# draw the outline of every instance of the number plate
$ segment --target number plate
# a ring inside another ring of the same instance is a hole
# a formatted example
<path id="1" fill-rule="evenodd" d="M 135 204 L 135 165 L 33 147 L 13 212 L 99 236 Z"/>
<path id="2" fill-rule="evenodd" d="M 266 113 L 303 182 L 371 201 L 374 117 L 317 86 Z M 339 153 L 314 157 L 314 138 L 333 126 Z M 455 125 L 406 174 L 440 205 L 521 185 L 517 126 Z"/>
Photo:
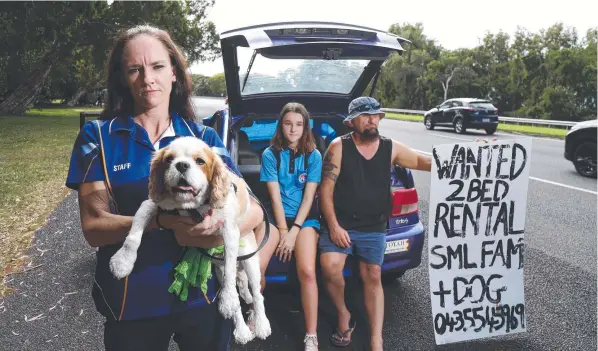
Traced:
<path id="1" fill-rule="evenodd" d="M 409 245 L 409 240 L 407 239 L 402 239 L 404 240 L 399 240 L 386 242 L 386 245 L 385 254 L 389 254 L 394 253 L 408 251 Z"/>
<path id="2" fill-rule="evenodd" d="M 484 117 L 483 122 L 490 122 L 490 119 L 489 118 L 485 118 Z"/>

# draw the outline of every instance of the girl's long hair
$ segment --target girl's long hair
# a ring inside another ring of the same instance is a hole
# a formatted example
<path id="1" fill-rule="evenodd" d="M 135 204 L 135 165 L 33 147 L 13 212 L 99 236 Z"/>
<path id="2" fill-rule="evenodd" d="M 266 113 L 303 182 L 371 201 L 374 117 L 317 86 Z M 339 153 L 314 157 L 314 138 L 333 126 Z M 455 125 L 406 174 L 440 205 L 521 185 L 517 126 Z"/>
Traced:
<path id="1" fill-rule="evenodd" d="M 292 112 L 302 115 L 304 128 L 303 133 L 298 142 L 297 151 L 301 154 L 306 154 L 312 152 L 316 147 L 314 138 L 310 126 L 310 120 L 309 115 L 304 105 L 294 102 L 288 102 L 283 108 L 278 119 L 278 124 L 274 135 L 270 142 L 279 152 L 289 145 L 285 138 L 282 130 L 283 126 L 283 118 L 287 113 Z"/>

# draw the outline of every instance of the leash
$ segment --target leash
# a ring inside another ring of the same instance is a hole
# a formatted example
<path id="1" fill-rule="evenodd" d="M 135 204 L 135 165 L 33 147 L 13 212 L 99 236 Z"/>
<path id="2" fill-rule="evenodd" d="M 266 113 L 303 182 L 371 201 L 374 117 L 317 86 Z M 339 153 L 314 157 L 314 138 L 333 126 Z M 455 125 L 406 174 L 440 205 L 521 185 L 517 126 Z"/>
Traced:
<path id="1" fill-rule="evenodd" d="M 269 239 L 270 229 L 269 225 L 270 225 L 267 212 L 264 206 L 248 187 L 247 188 L 250 196 L 259 204 L 262 209 L 263 214 L 266 225 L 264 237 L 256 250 L 252 253 L 237 257 L 237 261 L 243 261 L 248 259 L 254 256 L 258 252 L 262 249 Z M 196 249 L 206 256 L 210 258 L 215 260 L 224 261 L 224 258 L 218 257 L 211 255 L 205 248 L 196 247 Z M 189 211 L 192 218 L 200 223 L 204 220 L 204 216 L 196 210 Z M 158 211 L 168 212 L 159 208 Z M 236 191 L 236 187 L 233 183 L 233 185 Z"/>

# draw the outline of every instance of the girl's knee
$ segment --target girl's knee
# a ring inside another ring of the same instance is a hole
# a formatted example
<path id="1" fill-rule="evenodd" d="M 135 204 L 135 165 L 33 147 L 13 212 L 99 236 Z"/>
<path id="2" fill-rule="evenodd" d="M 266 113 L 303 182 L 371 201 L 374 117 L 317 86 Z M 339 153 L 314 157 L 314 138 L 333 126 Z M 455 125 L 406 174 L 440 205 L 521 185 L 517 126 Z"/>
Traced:
<path id="1" fill-rule="evenodd" d="M 315 266 L 309 265 L 310 266 L 302 267 L 298 267 L 297 271 L 298 275 L 298 279 L 303 283 L 315 283 L 316 281 L 316 277 Z"/>

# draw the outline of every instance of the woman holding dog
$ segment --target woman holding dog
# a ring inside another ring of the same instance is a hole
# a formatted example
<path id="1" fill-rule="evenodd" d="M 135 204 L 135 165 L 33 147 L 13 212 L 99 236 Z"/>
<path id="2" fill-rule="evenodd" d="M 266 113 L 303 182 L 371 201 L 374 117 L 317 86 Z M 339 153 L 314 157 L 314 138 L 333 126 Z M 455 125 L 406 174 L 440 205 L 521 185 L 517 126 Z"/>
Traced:
<path id="1" fill-rule="evenodd" d="M 239 174 L 215 131 L 197 123 L 190 104 L 191 84 L 187 71 L 186 60 L 167 32 L 150 26 L 139 26 L 123 32 L 116 42 L 108 61 L 108 99 L 99 121 L 88 122 L 82 129 L 74 144 L 66 185 L 70 188 L 78 191 L 82 231 L 87 242 L 98 249 L 95 276 L 92 293 L 97 310 L 107 319 L 104 325 L 104 342 L 106 350 L 167 350 L 172 337 L 181 350 L 228 350 L 233 323 L 222 318 L 217 309 L 217 284 L 215 276 L 208 281 L 208 291 L 204 295 L 199 288 L 190 287 L 186 302 L 168 291 L 173 279 L 173 267 L 181 260 L 184 246 L 212 248 L 223 244 L 221 236 L 213 235 L 221 224 L 213 222 L 209 214 L 200 224 L 187 217 L 160 214 L 146 230 L 138 250 L 134 269 L 128 277 L 119 280 L 113 277 L 109 268 L 109 260 L 121 246 L 131 227 L 132 219 L 142 202 L 148 198 L 150 163 L 153 153 L 180 136 L 194 136 L 200 138 L 217 151 L 229 168 Z M 264 220 L 259 204 L 252 201 L 250 215 L 241 225 L 241 233 L 248 233 Z"/>
<path id="2" fill-rule="evenodd" d="M 310 127 L 309 116 L 305 106 L 292 102 L 285 105 L 280 114 L 275 133 L 271 141 L 271 146 L 263 152 L 260 180 L 266 182 L 271 201 L 269 216 L 273 237 L 281 237 L 274 253 L 283 262 L 291 261 L 294 252 L 297 264 L 297 271 L 301 289 L 301 300 L 304 312 L 306 335 L 304 341 L 306 350 L 317 350 L 317 331 L 318 292 L 315 269 L 318 232 L 320 228 L 319 215 L 312 212 L 312 206 L 321 177 L 322 157 L 316 147 Z M 265 264 L 261 268 L 265 272 Z"/>

